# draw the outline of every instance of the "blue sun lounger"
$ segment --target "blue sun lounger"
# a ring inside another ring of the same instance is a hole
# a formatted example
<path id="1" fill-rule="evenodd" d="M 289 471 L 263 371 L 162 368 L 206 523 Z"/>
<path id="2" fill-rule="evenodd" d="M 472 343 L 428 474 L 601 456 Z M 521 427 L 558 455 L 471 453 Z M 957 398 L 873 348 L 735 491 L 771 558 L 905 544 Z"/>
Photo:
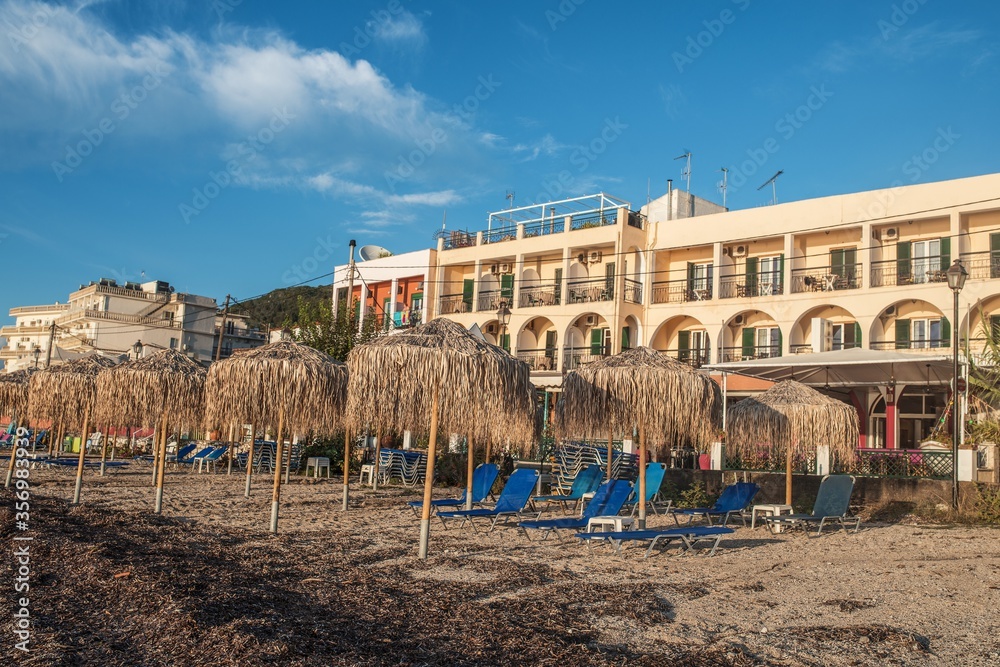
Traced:
<path id="1" fill-rule="evenodd" d="M 489 494 L 499 474 L 499 468 L 493 463 L 482 463 L 474 469 L 472 480 L 472 501 L 475 506 L 482 503 Z M 431 505 L 432 509 L 440 511 L 443 507 L 465 507 L 467 490 L 464 490 L 460 498 L 447 498 L 432 500 Z M 423 500 L 416 500 L 406 503 L 418 515 L 423 506 Z"/>
<path id="2" fill-rule="evenodd" d="M 712 516 L 723 517 L 721 525 L 725 526 L 732 515 L 740 515 L 745 525 L 745 518 L 742 517 L 742 513 L 752 502 L 759 489 L 757 483 L 739 482 L 726 487 L 713 506 L 709 508 L 699 508 L 677 509 L 670 510 L 678 527 L 683 524 L 677 519 L 679 515 L 687 516 L 689 525 L 695 517 L 704 516 L 712 526 Z"/>
<path id="3" fill-rule="evenodd" d="M 536 503 L 544 502 L 549 503 L 556 502 L 562 504 L 564 511 L 568 510 L 567 503 L 572 501 L 574 509 L 586 494 L 594 493 L 601 484 L 603 473 L 601 467 L 596 464 L 591 464 L 580 471 L 576 476 L 571 486 L 569 494 L 563 495 L 559 494 L 534 496 L 531 501 L 533 507 L 537 507 Z"/>
<path id="4" fill-rule="evenodd" d="M 666 546 L 671 542 L 677 540 L 681 541 L 687 552 L 692 552 L 697 543 L 703 541 L 713 541 L 712 547 L 708 555 L 713 556 L 723 536 L 734 533 L 733 529 L 720 526 L 684 526 L 670 529 L 652 529 L 611 532 L 579 533 L 575 536 L 588 542 L 588 547 L 593 540 L 605 540 L 611 542 L 617 554 L 621 555 L 622 543 L 630 541 L 649 541 L 650 543 L 644 558 L 648 557 L 657 545 Z"/>
<path id="5" fill-rule="evenodd" d="M 518 469 L 509 477 L 494 508 L 490 509 L 483 508 L 470 510 L 438 511 L 437 515 L 447 529 L 446 519 L 462 519 L 462 526 L 467 520 L 476 531 L 474 518 L 493 519 L 489 530 L 492 532 L 500 518 L 521 517 L 533 491 L 539 475 L 538 471 L 529 469 Z"/>
<path id="6" fill-rule="evenodd" d="M 646 468 L 646 507 L 652 510 L 654 514 L 660 514 L 653 500 L 660 491 L 665 476 L 666 464 L 655 462 L 649 462 Z M 634 517 L 638 509 L 638 481 L 636 481 L 633 496 L 624 504 L 631 507 L 631 512 Z M 666 510 L 670 509 L 671 502 L 667 501 L 667 505 Z"/>
<path id="7" fill-rule="evenodd" d="M 621 510 L 626 500 L 633 491 L 632 483 L 624 480 L 611 480 L 602 484 L 588 503 L 581 517 L 569 517 L 519 522 L 519 527 L 530 540 L 529 530 L 538 530 L 545 531 L 545 536 L 560 530 L 576 530 L 586 528 L 590 519 L 599 516 L 617 516 Z"/>
<path id="8" fill-rule="evenodd" d="M 807 531 L 810 525 L 818 524 L 817 535 L 821 534 L 824 527 L 837 523 L 847 533 L 849 524 L 854 523 L 853 532 L 858 532 L 860 525 L 860 518 L 847 516 L 855 479 L 848 475 L 827 475 L 822 480 L 818 491 L 812 514 L 793 514 L 766 518 L 767 524 L 772 533 L 777 533 L 785 526 L 798 526 Z"/>

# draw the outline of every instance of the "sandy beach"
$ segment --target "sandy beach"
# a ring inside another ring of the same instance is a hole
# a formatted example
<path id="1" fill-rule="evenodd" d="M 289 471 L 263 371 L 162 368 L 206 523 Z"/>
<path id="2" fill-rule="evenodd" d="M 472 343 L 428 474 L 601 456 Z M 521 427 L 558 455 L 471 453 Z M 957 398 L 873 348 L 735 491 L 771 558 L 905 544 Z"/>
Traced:
<path id="1" fill-rule="evenodd" d="M 27 665 L 400 665 L 509 664 L 568 665 L 633 664 L 664 665 L 1000 665 L 1000 530 L 914 523 L 865 523 L 857 534 L 830 531 L 818 538 L 739 527 L 712 558 L 671 549 L 645 560 L 635 546 L 620 559 L 608 548 L 589 549 L 570 538 L 528 541 L 517 529 L 499 528 L 493 533 L 433 525 L 429 561 L 416 559 L 417 521 L 404 502 L 418 497 L 419 489 L 393 486 L 376 490 L 352 484 L 350 512 L 340 511 L 341 481 L 295 479 L 283 489 L 279 536 L 269 535 L 270 478 L 256 477 L 251 499 L 244 499 L 242 475 L 168 473 L 163 516 L 152 515 L 153 491 L 148 470 L 138 469 L 98 476 L 87 473 L 81 506 L 71 508 L 73 474 L 65 470 L 32 470 L 31 651 L 15 652 L 6 631 L 3 663 Z M 13 517 L 4 516 L 5 540 L 13 545 Z M 651 516 L 650 526 L 673 524 L 669 517 Z M 13 512 L 11 492 L 4 492 L 3 513 Z M 12 559 L 4 558 L 4 578 L 13 578 Z M 457 493 L 455 489 L 436 489 L 436 496 Z"/>

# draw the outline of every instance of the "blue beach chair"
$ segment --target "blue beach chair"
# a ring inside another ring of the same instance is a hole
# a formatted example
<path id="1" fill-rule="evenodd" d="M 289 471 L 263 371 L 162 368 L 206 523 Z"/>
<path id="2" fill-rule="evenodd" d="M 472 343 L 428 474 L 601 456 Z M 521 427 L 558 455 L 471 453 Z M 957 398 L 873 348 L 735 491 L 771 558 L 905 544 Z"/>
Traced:
<path id="1" fill-rule="evenodd" d="M 546 536 L 559 530 L 574 530 L 586 528 L 591 518 L 601 516 L 617 516 L 621 510 L 626 500 L 633 491 L 632 483 L 624 480 L 610 480 L 600 486 L 586 506 L 582 516 L 578 518 L 574 517 L 519 522 L 519 527 L 530 540 L 529 530 L 544 530 Z"/>
<path id="2" fill-rule="evenodd" d="M 488 495 L 499 474 L 499 468 L 493 463 L 483 463 L 476 467 L 473 473 L 472 484 L 472 504 L 477 505 L 483 502 Z M 431 500 L 431 509 L 438 510 L 445 507 L 465 507 L 467 490 L 464 490 L 460 498 L 447 498 Z M 408 501 L 408 506 L 418 515 L 423 506 L 423 500 Z"/>
<path id="3" fill-rule="evenodd" d="M 659 544 L 666 545 L 675 540 L 681 541 L 688 552 L 693 551 L 696 544 L 702 541 L 712 541 L 713 545 L 708 555 L 713 556 L 723 536 L 734 533 L 733 529 L 720 526 L 683 526 L 669 529 L 651 529 L 615 532 L 577 533 L 577 537 L 590 543 L 596 540 L 609 541 L 613 546 L 617 554 L 621 556 L 621 547 L 624 542 L 635 541 L 650 542 L 644 558 L 648 557 L 655 547 Z"/>
<path id="4" fill-rule="evenodd" d="M 742 514 L 745 509 L 749 507 L 759 490 L 759 486 L 755 483 L 739 482 L 726 487 L 713 506 L 708 508 L 671 509 L 676 525 L 682 525 L 677 516 L 688 516 L 688 525 L 697 517 L 705 517 L 710 525 L 712 525 L 712 517 L 724 517 L 720 525 L 725 526 L 732 514 L 740 515 L 745 525 L 745 518 Z"/>
<path id="5" fill-rule="evenodd" d="M 665 476 L 666 464 L 654 462 L 647 463 L 646 474 L 646 504 L 647 508 L 652 509 L 655 515 L 659 513 L 653 500 L 660 491 Z M 634 517 L 638 509 L 638 496 L 639 492 L 638 481 L 636 481 L 633 496 L 624 505 L 632 507 L 631 512 Z M 668 501 L 667 510 L 672 502 Z"/>
<path id="6" fill-rule="evenodd" d="M 821 534 L 824 527 L 837 522 L 846 534 L 848 530 L 848 524 L 854 523 L 853 532 L 858 532 L 860 525 L 860 518 L 847 516 L 855 479 L 848 475 L 826 475 L 821 482 L 814 505 L 812 514 L 793 514 L 766 518 L 767 524 L 772 533 L 779 532 L 783 526 L 797 526 L 807 530 L 810 525 L 818 524 L 817 535 Z"/>
<path id="7" fill-rule="evenodd" d="M 524 514 L 524 510 L 529 501 L 539 475 L 538 471 L 529 469 L 518 469 L 509 477 L 494 508 L 490 509 L 483 508 L 470 510 L 438 511 L 437 515 L 447 529 L 446 519 L 462 519 L 462 526 L 467 520 L 476 531 L 474 518 L 493 519 L 489 530 L 492 532 L 500 518 L 520 517 Z"/>
<path id="8" fill-rule="evenodd" d="M 536 507 L 535 503 L 546 502 L 544 503 L 557 502 L 562 504 L 564 511 L 568 510 L 567 503 L 572 501 L 574 510 L 585 494 L 594 493 L 601 484 L 603 472 L 600 466 L 596 464 L 591 464 L 580 471 L 575 478 L 568 495 L 557 494 L 532 497 L 532 506 Z"/>

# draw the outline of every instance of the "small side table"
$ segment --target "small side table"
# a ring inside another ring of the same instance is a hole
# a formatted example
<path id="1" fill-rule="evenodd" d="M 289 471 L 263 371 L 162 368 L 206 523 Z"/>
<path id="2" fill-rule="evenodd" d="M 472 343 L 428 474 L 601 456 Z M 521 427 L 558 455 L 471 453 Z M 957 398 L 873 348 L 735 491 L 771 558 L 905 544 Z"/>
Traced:
<path id="1" fill-rule="evenodd" d="M 793 510 L 791 505 L 781 504 L 761 504 L 759 505 L 754 505 L 752 509 L 752 514 L 751 529 L 755 528 L 758 514 L 763 514 L 769 516 L 779 516 L 784 513 L 790 514 Z"/>
<path id="2" fill-rule="evenodd" d="M 620 532 L 631 529 L 634 523 L 634 517 L 616 516 L 598 516 L 589 518 L 586 532 L 590 533 L 595 532 Z"/>
<path id="3" fill-rule="evenodd" d="M 313 477 L 318 478 L 325 467 L 328 479 L 331 475 L 331 470 L 330 459 L 327 457 L 309 457 L 307 460 L 307 465 L 305 471 L 305 475 L 308 476 L 310 468 L 313 468 Z"/>

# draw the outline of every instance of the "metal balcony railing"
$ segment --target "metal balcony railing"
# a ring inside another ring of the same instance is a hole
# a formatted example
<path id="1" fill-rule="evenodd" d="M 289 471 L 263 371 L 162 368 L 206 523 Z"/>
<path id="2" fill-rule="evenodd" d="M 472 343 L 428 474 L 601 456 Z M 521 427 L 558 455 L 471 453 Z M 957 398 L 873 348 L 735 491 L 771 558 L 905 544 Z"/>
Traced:
<path id="1" fill-rule="evenodd" d="M 774 279 L 773 274 L 738 274 L 726 276 L 720 279 L 720 298 L 737 298 L 779 295 L 783 294 L 783 286 L 781 282 Z"/>
<path id="2" fill-rule="evenodd" d="M 951 346 L 951 339 L 946 339 L 938 338 L 934 339 L 908 340 L 872 340 L 869 346 L 871 350 L 918 350 L 948 348 Z"/>
<path id="3" fill-rule="evenodd" d="M 608 356 L 603 350 L 597 354 L 592 346 L 585 346 L 583 347 L 566 347 L 564 350 L 564 361 L 563 370 L 568 371 L 576 369 Z"/>
<path id="4" fill-rule="evenodd" d="M 712 284 L 710 280 L 704 279 L 679 279 L 681 280 L 663 281 L 652 283 L 652 304 L 671 303 L 679 303 L 710 300 L 712 296 Z"/>
<path id="5" fill-rule="evenodd" d="M 565 217 L 557 217 L 551 219 L 524 224 L 524 238 L 530 238 L 565 232 Z"/>
<path id="6" fill-rule="evenodd" d="M 459 230 L 453 230 L 444 237 L 443 247 L 445 250 L 466 247 L 472 247 L 476 245 L 476 233 Z"/>
<path id="7" fill-rule="evenodd" d="M 615 225 L 617 221 L 617 209 L 603 212 L 577 216 L 572 216 L 570 224 L 570 231 L 575 230 Z"/>
<path id="8" fill-rule="evenodd" d="M 873 262 L 871 268 L 871 287 L 878 287 L 947 282 L 946 272 L 948 266 L 942 266 L 942 256 L 929 256 L 909 259 Z"/>
<path id="9" fill-rule="evenodd" d="M 517 235 L 516 232 L 516 228 L 509 227 L 488 231 L 482 231 L 482 242 L 484 245 L 489 244 L 494 244 L 502 242 L 515 240 Z"/>
<path id="10" fill-rule="evenodd" d="M 547 349 L 530 349 L 518 350 L 516 356 L 519 360 L 527 364 L 532 371 L 550 371 L 557 370 L 557 360 L 558 354 L 557 350 L 553 348 Z"/>
<path id="11" fill-rule="evenodd" d="M 630 279 L 625 279 L 624 294 L 624 300 L 629 303 L 642 304 L 642 284 L 638 281 Z"/>
<path id="12" fill-rule="evenodd" d="M 1000 253 L 985 251 L 987 252 L 968 253 L 962 254 L 961 258 L 965 267 L 969 274 L 969 279 L 993 279 L 1000 278 Z"/>
<path id="13" fill-rule="evenodd" d="M 781 351 L 779 346 L 775 345 L 767 345 L 763 346 L 752 346 L 722 347 L 722 362 L 736 362 L 756 359 L 771 358 L 781 356 Z"/>
<path id="14" fill-rule="evenodd" d="M 663 354 L 669 357 L 690 365 L 695 368 L 699 368 L 705 364 L 710 363 L 710 351 L 705 349 L 684 349 L 677 348 L 671 349 L 658 350 Z"/>
<path id="15" fill-rule="evenodd" d="M 558 285 L 547 285 L 527 287 L 522 287 L 520 291 L 518 305 L 521 307 L 534 307 L 558 305 L 560 301 L 560 289 Z"/>
<path id="16" fill-rule="evenodd" d="M 476 310 L 480 312 L 491 311 L 495 312 L 499 309 L 501 300 L 505 300 L 510 304 L 513 298 L 500 290 L 494 290 L 492 291 L 481 291 L 478 297 Z"/>
<path id="17" fill-rule="evenodd" d="M 791 280 L 791 289 L 792 293 L 808 292 L 835 291 L 853 289 L 859 289 L 861 285 L 861 264 L 853 264 L 853 265 L 807 269 L 796 269 L 792 271 Z"/>
<path id="18" fill-rule="evenodd" d="M 449 295 L 443 295 L 440 300 L 440 314 L 445 315 L 471 312 L 471 297 L 468 302 L 463 294 L 451 294 Z"/>
<path id="19" fill-rule="evenodd" d="M 568 283 L 568 299 L 570 303 L 589 302 L 597 302 L 610 301 L 614 299 L 614 280 L 602 278 L 594 280 L 576 281 Z"/>

